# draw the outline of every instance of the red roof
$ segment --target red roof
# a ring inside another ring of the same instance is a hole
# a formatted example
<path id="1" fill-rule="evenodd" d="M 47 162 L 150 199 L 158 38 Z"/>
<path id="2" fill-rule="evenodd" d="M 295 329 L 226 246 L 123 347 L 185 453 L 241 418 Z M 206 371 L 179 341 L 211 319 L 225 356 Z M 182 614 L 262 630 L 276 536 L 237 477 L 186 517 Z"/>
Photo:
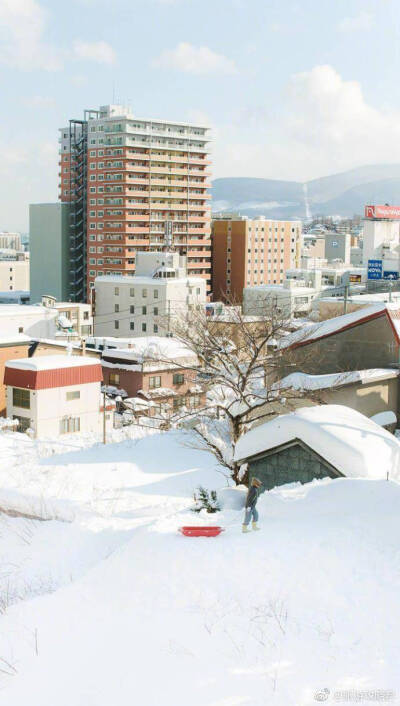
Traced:
<path id="1" fill-rule="evenodd" d="M 85 384 L 89 383 L 100 382 L 103 380 L 101 363 L 97 363 L 92 365 L 75 366 L 70 368 L 56 368 L 48 370 L 35 370 L 6 367 L 4 377 L 4 384 L 15 387 L 38 390 Z"/>

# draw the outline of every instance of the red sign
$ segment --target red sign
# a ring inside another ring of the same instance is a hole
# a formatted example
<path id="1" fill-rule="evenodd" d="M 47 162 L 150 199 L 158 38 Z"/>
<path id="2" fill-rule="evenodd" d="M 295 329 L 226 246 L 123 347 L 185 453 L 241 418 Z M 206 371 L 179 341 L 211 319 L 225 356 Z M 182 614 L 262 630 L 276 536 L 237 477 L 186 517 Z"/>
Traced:
<path id="1" fill-rule="evenodd" d="M 400 206 L 374 205 L 365 205 L 365 218 L 378 219 L 387 219 L 400 220 Z"/>

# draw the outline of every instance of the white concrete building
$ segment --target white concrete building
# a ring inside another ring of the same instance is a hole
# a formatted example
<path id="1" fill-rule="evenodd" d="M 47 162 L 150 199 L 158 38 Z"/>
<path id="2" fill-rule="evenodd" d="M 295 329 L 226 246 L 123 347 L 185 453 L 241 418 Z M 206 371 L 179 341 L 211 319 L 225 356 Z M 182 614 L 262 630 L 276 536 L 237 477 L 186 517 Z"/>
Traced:
<path id="1" fill-rule="evenodd" d="M 132 276 L 112 275 L 97 277 L 95 281 L 94 326 L 94 336 L 99 337 L 133 337 L 147 335 L 167 336 L 171 330 L 173 321 L 186 315 L 188 311 L 205 308 L 206 299 L 206 283 L 203 277 L 186 276 L 186 259 L 175 252 L 137 252 L 136 257 L 136 274 Z"/>
<path id="2" fill-rule="evenodd" d="M 35 437 L 52 437 L 75 432 L 97 433 L 102 430 L 103 416 L 101 392 L 102 370 L 100 363 L 96 358 L 54 355 L 48 356 L 16 359 L 6 362 L 4 381 L 6 386 L 7 406 L 7 417 L 20 419 L 20 430 L 31 429 Z M 108 422 L 110 425 L 112 415 L 110 409 Z"/>
<path id="3" fill-rule="evenodd" d="M 331 265 L 320 265 L 312 268 L 304 267 L 306 268 L 291 269 L 286 271 L 286 280 L 293 280 L 304 281 L 306 286 L 310 286 L 319 290 L 328 287 L 340 287 L 350 283 L 365 283 L 367 276 L 367 272 L 366 268 L 362 266 L 358 267 L 350 264 L 345 265 L 342 263 L 331 263 Z"/>
<path id="4" fill-rule="evenodd" d="M 71 331 L 76 332 L 80 338 L 91 336 L 93 332 L 93 321 L 91 304 L 72 302 L 58 302 L 53 296 L 47 295 L 42 297 L 42 302 L 43 306 L 54 309 L 58 312 L 58 326 L 66 332 Z"/>
<path id="5" fill-rule="evenodd" d="M 28 259 L 19 260 L 13 259 L 0 259 L 0 292 L 9 291 L 29 291 L 30 287 L 30 267 Z"/>
<path id="6" fill-rule="evenodd" d="M 284 316 L 291 317 L 306 316 L 311 310 L 313 300 L 318 296 L 319 291 L 312 287 L 306 286 L 304 280 L 286 280 L 283 285 L 262 285 L 251 287 L 246 287 L 243 291 L 243 314 L 251 316 L 262 316 L 268 312 L 272 306 L 278 307 Z"/>
<path id="7" fill-rule="evenodd" d="M 32 338 L 54 338 L 57 330 L 57 324 L 58 312 L 39 305 L 35 306 L 28 305 L 8 304 L 0 304 L 0 327 L 1 335 L 11 335 L 24 333 Z"/>
<path id="8" fill-rule="evenodd" d="M 368 260 L 382 260 L 382 271 L 400 273 L 400 212 L 398 208 L 394 207 L 398 212 L 394 218 L 390 218 L 391 208 L 378 206 L 372 207 L 366 206 L 366 217 L 363 222 L 364 226 L 363 247 L 363 263 L 366 268 L 368 265 Z M 374 209 L 372 215 L 368 215 L 370 208 Z M 386 218 L 384 208 L 389 212 Z M 380 215 L 380 211 L 383 211 L 383 215 Z"/>

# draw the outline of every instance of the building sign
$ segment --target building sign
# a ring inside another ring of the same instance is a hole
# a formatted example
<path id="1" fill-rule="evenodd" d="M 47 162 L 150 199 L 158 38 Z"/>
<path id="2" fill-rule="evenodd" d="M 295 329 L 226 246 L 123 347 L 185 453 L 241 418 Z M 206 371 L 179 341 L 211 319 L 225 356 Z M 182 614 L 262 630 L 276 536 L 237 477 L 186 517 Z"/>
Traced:
<path id="1" fill-rule="evenodd" d="M 399 278 L 399 273 L 396 271 L 384 271 L 383 274 L 383 279 L 388 280 L 398 280 Z"/>
<path id="2" fill-rule="evenodd" d="M 370 259 L 368 262 L 368 279 L 373 280 L 382 279 L 382 270 L 383 272 L 382 264 L 382 260 Z"/>
<path id="3" fill-rule="evenodd" d="M 400 220 L 400 206 L 374 205 L 365 205 L 365 218 L 369 219 L 387 219 Z"/>
<path id="4" fill-rule="evenodd" d="M 332 241 L 331 244 L 332 247 L 338 247 L 338 241 Z"/>
<path id="5" fill-rule="evenodd" d="M 349 282 L 352 283 L 361 283 L 362 279 L 362 278 L 361 274 L 350 274 L 349 277 Z"/>

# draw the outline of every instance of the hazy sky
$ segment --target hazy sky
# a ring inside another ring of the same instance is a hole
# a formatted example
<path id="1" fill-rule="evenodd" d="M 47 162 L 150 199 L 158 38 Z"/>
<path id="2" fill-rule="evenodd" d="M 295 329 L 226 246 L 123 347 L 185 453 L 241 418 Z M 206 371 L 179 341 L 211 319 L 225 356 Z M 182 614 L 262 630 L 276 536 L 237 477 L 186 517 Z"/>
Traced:
<path id="1" fill-rule="evenodd" d="M 400 161 L 400 0 L 177 0 L 5 0 L 0 0 L 0 82 L 1 100 L 0 167 L 0 229 L 27 229 L 29 202 L 57 200 L 57 128 L 67 123 L 69 117 L 81 117 L 83 109 L 115 101 L 130 104 L 136 116 L 207 122 L 213 127 L 214 176 L 247 176 L 304 180 L 365 164 Z"/>

